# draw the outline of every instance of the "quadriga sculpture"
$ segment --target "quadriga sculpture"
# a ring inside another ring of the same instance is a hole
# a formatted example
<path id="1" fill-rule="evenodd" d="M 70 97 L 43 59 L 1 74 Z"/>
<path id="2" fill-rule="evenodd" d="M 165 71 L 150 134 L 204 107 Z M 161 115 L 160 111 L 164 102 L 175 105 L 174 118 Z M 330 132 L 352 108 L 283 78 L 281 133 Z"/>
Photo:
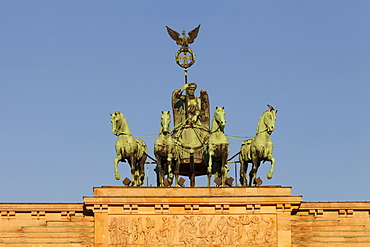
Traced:
<path id="1" fill-rule="evenodd" d="M 157 162 L 157 166 L 156 170 L 157 174 L 157 186 L 163 187 L 165 186 L 164 181 L 164 176 L 168 173 L 168 181 L 171 185 L 173 178 L 173 174 L 174 166 L 173 162 L 176 162 L 176 158 L 175 145 L 170 132 L 170 128 L 171 116 L 169 111 L 162 111 L 161 119 L 160 132 L 159 136 L 154 144 L 154 152 Z M 176 186 L 177 184 L 177 178 L 176 180 Z M 175 177 L 178 178 L 178 176 Z"/>
<path id="2" fill-rule="evenodd" d="M 208 161 L 207 175 L 208 177 L 208 187 L 210 187 L 210 181 L 213 173 L 217 177 L 221 178 L 222 182 L 221 186 L 224 187 L 226 186 L 226 180 L 228 175 L 227 158 L 229 154 L 229 143 L 227 138 L 224 133 L 224 129 L 226 124 L 224 107 L 216 107 L 212 121 L 212 127 L 211 132 L 209 138 L 208 147 L 207 151 L 209 160 Z"/>
<path id="3" fill-rule="evenodd" d="M 272 178 L 274 170 L 275 159 L 272 155 L 273 151 L 273 144 L 270 137 L 275 128 L 276 114 L 278 111 L 273 108 L 272 106 L 268 105 L 270 109 L 264 112 L 260 118 L 259 122 L 258 122 L 256 135 L 253 139 L 249 139 L 243 142 L 240 151 L 239 159 L 240 163 L 240 179 L 241 185 L 246 186 L 248 181 L 246 175 L 247 168 L 249 163 L 253 164 L 252 168 L 249 174 L 250 179 L 249 182 L 249 186 L 253 185 L 251 184 L 257 185 L 256 178 L 257 172 L 261 161 L 270 161 L 271 163 L 270 169 L 267 175 L 268 180 Z"/>
<path id="4" fill-rule="evenodd" d="M 129 126 L 125 117 L 121 112 L 117 111 L 110 115 L 112 116 L 111 120 L 112 126 L 112 133 L 118 137 L 115 146 L 117 156 L 114 160 L 114 165 L 115 177 L 118 181 L 120 179 L 120 175 L 118 171 L 118 161 L 124 162 L 128 162 L 130 166 L 132 179 L 131 179 L 133 186 L 138 186 L 142 185 L 145 177 L 144 168 L 145 163 L 147 156 L 147 147 L 144 141 L 135 139 L 132 135 Z"/>

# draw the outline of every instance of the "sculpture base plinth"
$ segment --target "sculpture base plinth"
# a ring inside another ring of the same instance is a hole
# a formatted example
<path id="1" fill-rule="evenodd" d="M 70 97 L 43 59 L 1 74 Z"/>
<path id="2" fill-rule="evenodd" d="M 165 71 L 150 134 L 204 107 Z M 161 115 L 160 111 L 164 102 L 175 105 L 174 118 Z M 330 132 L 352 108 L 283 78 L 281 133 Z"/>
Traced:
<path id="1" fill-rule="evenodd" d="M 95 218 L 95 246 L 235 246 L 256 246 L 281 247 L 291 246 L 291 211 L 298 208 L 302 197 L 291 196 L 291 187 L 268 186 L 260 187 L 204 188 L 199 187 L 193 188 L 159 188 L 145 187 L 141 188 L 125 187 L 108 187 L 94 188 L 94 197 L 84 197 L 85 208 L 93 211 Z"/>

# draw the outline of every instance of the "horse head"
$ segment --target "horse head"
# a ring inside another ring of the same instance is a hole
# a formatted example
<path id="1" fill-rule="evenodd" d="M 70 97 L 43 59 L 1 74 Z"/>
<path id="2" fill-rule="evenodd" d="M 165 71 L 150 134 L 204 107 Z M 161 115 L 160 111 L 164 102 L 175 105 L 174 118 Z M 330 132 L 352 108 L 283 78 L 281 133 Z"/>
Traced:
<path id="1" fill-rule="evenodd" d="M 272 107 L 273 106 L 268 105 L 270 109 L 270 110 L 265 111 L 263 115 L 261 117 L 258 127 L 257 133 L 261 133 L 261 132 L 265 131 L 269 134 L 271 134 L 274 130 L 275 129 L 276 113 L 279 112 Z"/>
<path id="2" fill-rule="evenodd" d="M 120 112 L 117 111 L 109 115 L 113 116 L 112 117 L 110 121 L 111 121 L 112 125 L 112 132 L 114 135 L 118 135 L 120 133 L 118 133 L 121 128 L 123 121 L 123 114 Z"/>
<path id="3" fill-rule="evenodd" d="M 170 132 L 170 128 L 171 116 L 169 111 L 162 111 L 161 122 L 161 128 L 160 132 L 164 134 L 168 134 Z"/>
<path id="4" fill-rule="evenodd" d="M 226 112 L 224 111 L 224 107 L 216 107 L 216 109 L 214 115 L 214 120 L 217 124 L 218 126 L 217 128 L 224 132 L 224 128 L 226 124 L 226 122 L 225 118 Z"/>

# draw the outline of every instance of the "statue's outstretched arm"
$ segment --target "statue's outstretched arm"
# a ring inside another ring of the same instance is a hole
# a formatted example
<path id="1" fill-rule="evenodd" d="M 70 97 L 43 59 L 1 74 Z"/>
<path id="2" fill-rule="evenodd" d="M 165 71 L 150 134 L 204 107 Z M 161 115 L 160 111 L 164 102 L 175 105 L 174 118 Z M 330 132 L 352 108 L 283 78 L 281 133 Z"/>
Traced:
<path id="1" fill-rule="evenodd" d="M 184 86 L 180 89 L 179 94 L 181 95 L 183 91 L 185 91 L 189 86 L 189 84 L 184 84 Z"/>

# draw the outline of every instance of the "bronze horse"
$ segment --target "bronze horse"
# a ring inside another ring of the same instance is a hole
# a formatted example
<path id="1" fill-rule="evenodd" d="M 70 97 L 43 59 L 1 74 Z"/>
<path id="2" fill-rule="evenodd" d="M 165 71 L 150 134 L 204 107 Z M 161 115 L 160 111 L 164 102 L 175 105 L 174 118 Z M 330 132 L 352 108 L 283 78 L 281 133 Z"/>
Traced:
<path id="1" fill-rule="evenodd" d="M 256 135 L 253 139 L 249 139 L 244 141 L 240 149 L 239 162 L 240 160 L 240 179 L 241 185 L 246 186 L 248 181 L 246 175 L 246 171 L 249 163 L 253 164 L 252 168 L 249 174 L 250 179 L 249 182 L 249 187 L 253 184 L 257 186 L 256 175 L 261 162 L 270 161 L 271 163 L 270 169 L 267 175 L 268 180 L 272 178 L 274 170 L 275 159 L 272 155 L 273 149 L 273 144 L 270 137 L 275 128 L 276 115 L 277 111 L 270 105 L 267 106 L 271 109 L 264 112 L 260 118 L 257 127 Z"/>
<path id="2" fill-rule="evenodd" d="M 147 147 L 144 141 L 135 139 L 132 135 L 126 119 L 124 115 L 120 112 L 117 111 L 112 114 L 111 113 L 112 133 L 118 137 L 115 146 L 117 156 L 114 160 L 114 165 L 115 177 L 118 181 L 120 179 L 120 175 L 118 171 L 118 161 L 124 162 L 128 162 L 130 166 L 131 170 L 132 180 L 132 185 L 137 186 L 141 186 L 145 177 L 144 166 L 147 156 Z"/>
<path id="3" fill-rule="evenodd" d="M 171 135 L 170 130 L 170 125 L 171 117 L 169 111 L 162 111 L 161 119 L 160 132 L 159 136 L 156 140 L 154 146 L 154 153 L 156 158 L 157 164 L 156 170 L 157 174 L 157 186 L 163 187 L 167 185 L 164 184 L 164 178 L 166 174 L 168 175 L 167 180 L 169 184 L 171 184 L 174 176 L 173 174 L 174 166 L 173 162 L 176 162 L 176 148 L 174 144 L 174 141 Z M 176 186 L 177 182 L 178 176 L 176 176 Z"/>
<path id="4" fill-rule="evenodd" d="M 215 177 L 220 177 L 222 182 L 220 186 L 225 187 L 226 185 L 226 180 L 228 175 L 227 158 L 229 154 L 229 143 L 225 134 L 224 129 L 226 124 L 224 107 L 216 107 L 212 122 L 212 127 L 211 132 L 209 138 L 207 151 L 209 160 L 208 163 L 207 175 L 208 177 L 208 187 L 210 187 L 210 182 L 212 174 L 215 174 Z"/>

